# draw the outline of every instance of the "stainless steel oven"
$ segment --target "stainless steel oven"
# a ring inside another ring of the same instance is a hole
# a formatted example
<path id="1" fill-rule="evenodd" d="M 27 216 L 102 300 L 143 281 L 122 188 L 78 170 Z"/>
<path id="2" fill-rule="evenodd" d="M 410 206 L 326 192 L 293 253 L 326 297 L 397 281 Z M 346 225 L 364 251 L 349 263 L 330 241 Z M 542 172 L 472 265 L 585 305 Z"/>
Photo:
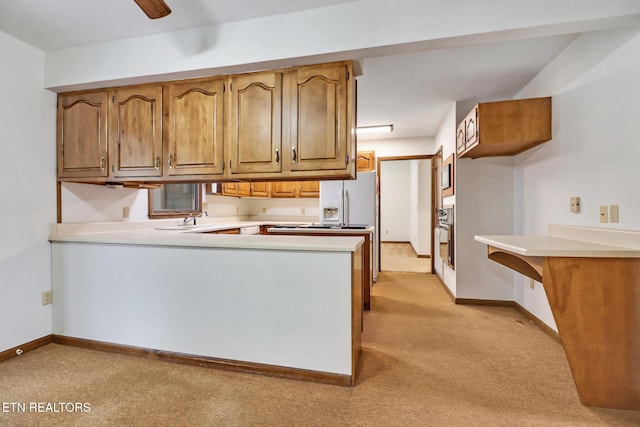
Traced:
<path id="1" fill-rule="evenodd" d="M 438 223 L 437 227 L 439 232 L 439 239 L 440 257 L 446 262 L 449 267 L 454 268 L 455 251 L 454 250 L 454 215 L 453 208 L 438 209 Z"/>

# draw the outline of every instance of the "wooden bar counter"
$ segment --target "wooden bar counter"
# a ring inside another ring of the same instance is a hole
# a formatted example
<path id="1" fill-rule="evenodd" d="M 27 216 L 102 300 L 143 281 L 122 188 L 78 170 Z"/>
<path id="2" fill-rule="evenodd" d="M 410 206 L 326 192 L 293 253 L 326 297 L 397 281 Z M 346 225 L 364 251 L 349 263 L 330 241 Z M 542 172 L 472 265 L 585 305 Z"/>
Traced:
<path id="1" fill-rule="evenodd" d="M 587 406 L 639 410 L 640 406 L 640 232 L 551 225 L 547 236 L 476 236 L 475 240 L 487 244 L 489 258 L 536 280 L 542 281 L 572 373 L 581 402 Z"/>

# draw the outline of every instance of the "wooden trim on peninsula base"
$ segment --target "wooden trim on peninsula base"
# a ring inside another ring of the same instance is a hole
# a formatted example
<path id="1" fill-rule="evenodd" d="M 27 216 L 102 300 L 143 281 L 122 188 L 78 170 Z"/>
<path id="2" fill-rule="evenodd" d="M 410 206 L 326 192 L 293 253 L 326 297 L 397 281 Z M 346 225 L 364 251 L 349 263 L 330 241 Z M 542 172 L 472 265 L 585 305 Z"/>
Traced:
<path id="1" fill-rule="evenodd" d="M 354 385 L 356 379 L 348 375 L 338 374 L 256 363 L 239 361 L 165 351 L 132 346 L 104 342 L 71 337 L 60 335 L 53 335 L 53 343 L 83 348 L 145 358 L 152 360 L 156 360 L 240 372 L 265 375 L 275 377 L 308 381 L 335 385 L 346 386 Z"/>
<path id="2" fill-rule="evenodd" d="M 21 345 L 16 346 L 7 350 L 0 352 L 0 362 L 7 360 L 14 357 L 19 357 L 18 350 L 22 350 L 22 354 L 34 350 L 40 347 L 44 346 L 53 342 L 53 335 L 46 335 L 46 336 L 36 339 Z"/>

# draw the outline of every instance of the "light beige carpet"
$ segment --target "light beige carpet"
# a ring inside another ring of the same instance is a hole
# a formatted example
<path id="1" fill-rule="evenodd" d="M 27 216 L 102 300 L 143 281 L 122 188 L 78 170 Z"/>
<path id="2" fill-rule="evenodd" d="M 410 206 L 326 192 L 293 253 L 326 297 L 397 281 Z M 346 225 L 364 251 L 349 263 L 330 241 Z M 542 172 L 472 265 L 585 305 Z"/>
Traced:
<path id="1" fill-rule="evenodd" d="M 380 255 L 381 253 L 381 271 L 401 272 L 431 273 L 431 260 L 428 258 L 419 258 L 410 243 L 400 242 L 381 242 Z"/>
<path id="2" fill-rule="evenodd" d="M 365 314 L 364 346 L 357 385 L 353 388 L 325 385 L 160 362 L 52 344 L 0 364 L 0 402 L 77 402 L 90 404 L 90 412 L 62 413 L 32 413 L 0 412 L 0 426 L 386 426 L 640 426 L 640 412 L 589 408 L 580 405 L 562 348 L 513 309 L 453 305 L 433 275 L 406 273 L 382 273 L 373 289 L 372 311 Z"/>

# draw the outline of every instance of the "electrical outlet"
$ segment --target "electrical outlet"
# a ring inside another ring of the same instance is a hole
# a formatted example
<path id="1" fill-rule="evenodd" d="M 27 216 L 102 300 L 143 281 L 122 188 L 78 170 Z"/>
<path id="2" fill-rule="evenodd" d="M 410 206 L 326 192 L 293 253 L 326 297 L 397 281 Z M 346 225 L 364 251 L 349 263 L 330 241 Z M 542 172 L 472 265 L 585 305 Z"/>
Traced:
<path id="1" fill-rule="evenodd" d="M 579 213 L 580 211 L 580 197 L 571 197 L 570 200 L 570 212 L 575 213 Z"/>
<path id="2" fill-rule="evenodd" d="M 600 207 L 600 223 L 608 223 L 608 207 L 605 205 L 601 206 Z"/>
<path id="3" fill-rule="evenodd" d="M 123 218 L 125 219 L 129 218 L 129 207 L 125 207 L 127 206 L 123 207 Z"/>
<path id="4" fill-rule="evenodd" d="M 301 208 L 301 215 L 305 215 L 305 208 Z"/>
<path id="5" fill-rule="evenodd" d="M 42 305 L 48 305 L 52 304 L 52 291 L 48 290 L 50 291 L 46 291 L 42 292 L 41 299 L 42 297 Z"/>
<path id="6" fill-rule="evenodd" d="M 535 283 L 533 279 L 530 279 L 530 281 L 529 285 L 531 289 L 535 289 Z"/>
<path id="7" fill-rule="evenodd" d="M 240 208 L 238 207 L 236 207 L 236 214 L 239 214 L 240 212 Z"/>
<path id="8" fill-rule="evenodd" d="M 208 211 L 208 202 L 202 202 L 202 210 L 204 211 Z"/>
<path id="9" fill-rule="evenodd" d="M 262 209 L 262 213 L 265 214 L 267 213 L 267 208 L 263 207 Z"/>

